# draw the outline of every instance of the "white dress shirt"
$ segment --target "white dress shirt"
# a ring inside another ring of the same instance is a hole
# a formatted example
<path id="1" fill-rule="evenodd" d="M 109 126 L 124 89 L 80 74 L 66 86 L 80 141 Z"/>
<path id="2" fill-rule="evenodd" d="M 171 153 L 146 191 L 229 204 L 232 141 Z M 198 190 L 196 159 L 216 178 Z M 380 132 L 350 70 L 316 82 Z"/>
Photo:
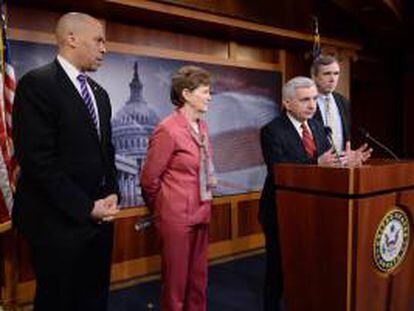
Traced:
<path id="1" fill-rule="evenodd" d="M 328 126 L 327 108 L 326 110 L 327 101 L 329 98 L 330 104 L 331 117 L 334 124 L 329 124 L 331 128 L 332 132 L 332 138 L 335 144 L 336 150 L 341 151 L 343 150 L 344 141 L 343 132 L 343 128 L 341 116 L 337 105 L 332 93 L 327 94 L 319 94 L 317 101 L 318 106 L 321 113 L 324 124 L 324 126 Z"/>

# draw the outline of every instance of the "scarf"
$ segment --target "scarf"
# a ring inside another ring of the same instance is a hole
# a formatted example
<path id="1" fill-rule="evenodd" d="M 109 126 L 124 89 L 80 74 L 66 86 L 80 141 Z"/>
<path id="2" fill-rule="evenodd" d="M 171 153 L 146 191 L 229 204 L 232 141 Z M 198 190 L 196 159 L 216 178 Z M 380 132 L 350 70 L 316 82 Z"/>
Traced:
<path id="1" fill-rule="evenodd" d="M 197 133 L 193 127 L 189 124 L 188 124 L 191 134 L 194 140 L 197 144 L 199 148 L 200 159 L 199 172 L 199 178 L 200 198 L 202 202 L 208 201 L 212 200 L 212 190 L 217 184 L 217 180 L 214 175 L 214 167 L 209 151 L 209 145 L 208 140 L 207 133 L 201 130 L 203 129 L 199 125 L 199 133 Z"/>

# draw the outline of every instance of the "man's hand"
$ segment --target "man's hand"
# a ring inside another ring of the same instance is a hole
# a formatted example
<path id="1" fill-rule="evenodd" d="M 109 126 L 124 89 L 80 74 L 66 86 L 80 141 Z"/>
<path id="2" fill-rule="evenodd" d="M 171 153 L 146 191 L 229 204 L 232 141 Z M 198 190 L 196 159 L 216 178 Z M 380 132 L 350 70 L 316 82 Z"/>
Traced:
<path id="1" fill-rule="evenodd" d="M 360 166 L 366 161 L 370 158 L 372 152 L 372 148 L 369 148 L 368 144 L 364 143 L 366 144 L 361 145 L 358 149 L 354 150 L 351 149 L 351 145 L 350 141 L 347 141 L 345 151 L 341 154 L 341 158 L 343 157 L 345 161 L 344 162 L 343 164 L 348 166 L 351 167 L 356 167 Z"/>
<path id="2" fill-rule="evenodd" d="M 103 199 L 104 200 L 106 205 L 110 208 L 114 208 L 117 209 L 118 197 L 116 194 L 112 194 Z"/>
<path id="3" fill-rule="evenodd" d="M 318 164 L 321 165 L 333 166 L 338 164 L 338 159 L 332 147 L 331 149 L 330 149 L 320 156 L 318 158 Z"/>
<path id="4" fill-rule="evenodd" d="M 95 220 L 99 222 L 103 221 L 108 222 L 113 221 L 114 218 L 119 211 L 117 204 L 117 202 L 118 198 L 116 194 L 112 194 L 102 199 L 95 201 L 94 206 L 91 212 L 91 217 Z"/>
<path id="5" fill-rule="evenodd" d="M 106 222 L 113 221 L 114 218 L 119 211 L 118 204 L 117 206 L 118 201 L 118 197 L 116 194 L 112 194 L 104 198 L 105 203 L 107 207 L 107 214 L 102 220 Z"/>
<path id="6" fill-rule="evenodd" d="M 354 152 L 357 154 L 358 159 L 360 159 L 362 163 L 367 161 L 371 156 L 373 149 L 369 147 L 367 143 L 366 143 L 362 145 Z"/>
<path id="7" fill-rule="evenodd" d="M 98 222 L 102 220 L 106 213 L 106 208 L 107 210 L 105 203 L 103 199 L 99 199 L 101 200 L 97 200 L 94 202 L 94 206 L 91 212 L 91 217 Z"/>

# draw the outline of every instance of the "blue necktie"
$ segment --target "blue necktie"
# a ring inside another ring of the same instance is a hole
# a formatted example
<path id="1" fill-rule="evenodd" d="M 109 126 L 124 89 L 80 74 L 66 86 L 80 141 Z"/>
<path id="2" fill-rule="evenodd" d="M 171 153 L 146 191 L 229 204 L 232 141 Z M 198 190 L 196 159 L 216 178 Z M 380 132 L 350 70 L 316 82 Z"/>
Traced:
<path id="1" fill-rule="evenodd" d="M 81 95 L 89 112 L 89 114 L 91 118 L 96 129 L 98 130 L 98 125 L 97 116 L 94 107 L 91 95 L 88 89 L 87 84 L 87 79 L 86 75 L 81 73 L 77 76 L 77 80 L 80 82 L 81 90 Z"/>

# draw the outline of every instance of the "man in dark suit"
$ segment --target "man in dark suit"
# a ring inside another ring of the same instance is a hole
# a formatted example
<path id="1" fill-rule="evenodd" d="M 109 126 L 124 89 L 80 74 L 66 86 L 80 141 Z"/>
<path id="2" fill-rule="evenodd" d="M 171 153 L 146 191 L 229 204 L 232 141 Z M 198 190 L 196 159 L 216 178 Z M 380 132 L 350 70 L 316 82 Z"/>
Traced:
<path id="1" fill-rule="evenodd" d="M 351 124 L 350 101 L 339 93 L 335 91 L 338 84 L 340 73 L 340 65 L 335 57 L 328 55 L 322 55 L 315 59 L 311 67 L 311 75 L 316 84 L 318 91 L 317 109 L 314 118 L 330 130 L 329 135 L 335 151 L 339 154 L 343 152 L 346 153 L 351 165 L 360 165 L 364 162 L 369 159 L 372 151 L 367 144 L 363 144 L 357 150 L 352 150 L 350 140 Z"/>
<path id="2" fill-rule="evenodd" d="M 272 168 L 274 164 L 286 162 L 295 163 L 333 165 L 339 161 L 344 161 L 343 157 L 338 158 L 332 150 L 323 126 L 312 118 L 316 111 L 317 90 L 315 84 L 311 79 L 304 77 L 296 77 L 287 82 L 284 86 L 282 92 L 283 105 L 285 112 L 271 121 L 261 129 L 261 146 L 268 173 L 266 179 L 260 202 L 259 219 L 262 225 L 265 236 L 267 261 L 264 294 L 264 310 L 269 311 L 280 310 L 280 301 L 282 296 L 283 286 L 281 263 L 281 257 L 278 237 L 277 214 L 274 195 L 274 177 Z"/>
<path id="3" fill-rule="evenodd" d="M 33 266 L 37 283 L 34 310 L 40 311 L 73 310 L 106 310 L 110 276 L 110 264 L 113 234 L 113 219 L 117 212 L 118 191 L 114 161 L 114 151 L 111 139 L 111 108 L 108 95 L 102 87 L 85 75 L 85 72 L 98 70 L 106 51 L 104 30 L 99 21 L 88 15 L 79 13 L 69 13 L 61 16 L 56 28 L 56 36 L 58 47 L 58 56 L 52 63 L 34 70 L 23 76 L 17 86 L 13 116 L 13 138 L 21 171 L 18 181 L 13 212 L 13 222 L 30 246 Z"/>
<path id="4" fill-rule="evenodd" d="M 327 55 L 322 55 L 315 59 L 311 67 L 311 75 L 317 86 L 318 90 L 318 103 L 315 117 L 320 123 L 330 127 L 332 132 L 332 138 L 338 151 L 346 150 L 345 149 L 346 142 L 350 140 L 350 126 L 351 122 L 350 109 L 350 102 L 343 96 L 335 91 L 338 84 L 340 72 L 340 67 L 338 62 L 333 56 Z"/>

